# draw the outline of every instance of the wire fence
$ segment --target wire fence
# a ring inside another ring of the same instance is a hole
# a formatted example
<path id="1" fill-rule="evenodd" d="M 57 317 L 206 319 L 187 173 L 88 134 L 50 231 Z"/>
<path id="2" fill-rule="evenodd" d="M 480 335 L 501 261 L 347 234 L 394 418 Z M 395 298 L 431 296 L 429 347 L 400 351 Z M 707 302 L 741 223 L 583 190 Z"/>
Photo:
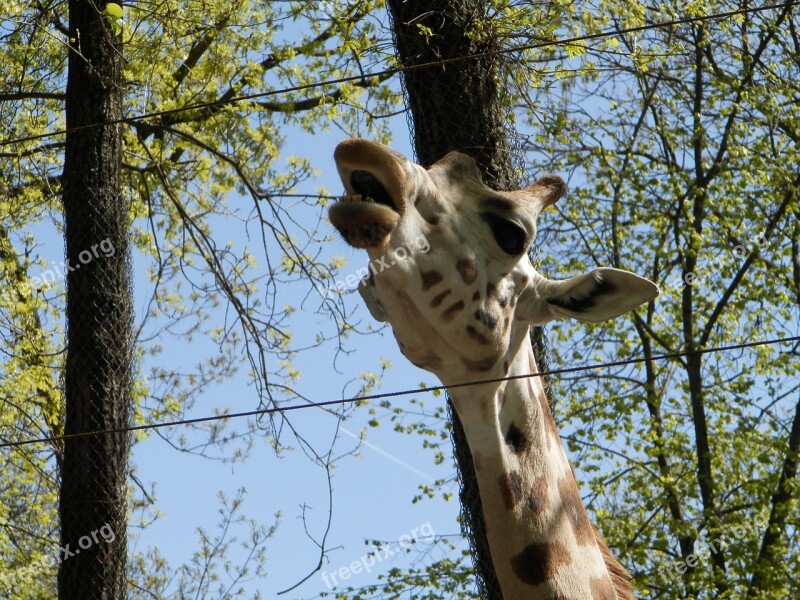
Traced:
<path id="1" fill-rule="evenodd" d="M 146 120 L 165 117 L 198 110 L 219 108 L 247 101 L 261 99 L 286 94 L 311 90 L 323 87 L 390 77 L 392 75 L 491 56 L 500 56 L 540 49 L 574 46 L 585 42 L 642 32 L 650 30 L 731 18 L 738 16 L 794 6 L 798 2 L 792 1 L 783 3 L 756 7 L 751 7 L 704 15 L 690 16 L 663 22 L 617 29 L 556 40 L 548 40 L 433 61 L 413 65 L 394 67 L 372 72 L 287 87 L 279 89 L 211 101 L 196 103 L 177 108 L 108 120 L 76 127 L 23 137 L 0 141 L 0 147 L 19 144 L 64 135 L 69 131 L 77 131 L 114 124 L 136 124 Z"/>
<path id="2" fill-rule="evenodd" d="M 749 7 L 706 15 L 698 15 L 627 28 L 618 28 L 596 33 L 555 40 L 542 40 L 526 44 L 428 61 L 316 82 L 218 100 L 200 102 L 168 110 L 157 111 L 7 140 L 0 140 L 0 147 L 10 147 L 111 124 L 136 124 L 195 111 L 214 111 L 226 106 L 231 106 L 261 99 L 351 83 L 364 82 L 373 79 L 384 79 L 394 75 L 460 63 L 485 57 L 507 55 L 535 50 L 558 47 L 567 48 L 606 38 L 639 33 L 651 30 L 733 18 L 738 16 L 794 6 L 795 1 L 756 7 Z M 363 395 L 346 398 L 267 408 L 232 413 L 113 428 L 99 425 L 93 430 L 55 436 L 33 438 L 0 443 L 0 449 L 57 443 L 76 438 L 87 438 L 200 424 L 287 413 L 311 408 L 322 409 L 333 406 L 440 391 L 534 377 L 553 377 L 662 361 L 676 360 L 685 357 L 800 342 L 800 336 L 794 336 L 708 348 L 669 353 L 652 356 L 549 370 L 546 365 L 540 363 L 540 372 L 489 379 Z M 281 194 L 287 197 L 312 195 L 298 194 Z"/>
<path id="3" fill-rule="evenodd" d="M 406 396 L 414 394 L 434 392 L 535 377 L 549 377 L 660 361 L 692 356 L 765 346 L 800 342 L 800 336 L 781 338 L 663 354 L 650 357 L 630 359 L 550 370 L 541 372 L 478 380 L 447 385 L 432 386 L 359 396 L 349 398 L 246 411 L 226 414 L 116 428 L 89 431 L 66 435 L 54 436 L 0 443 L 0 448 L 9 448 L 62 441 L 67 439 L 151 430 L 184 425 L 189 425 L 280 413 L 389 398 Z"/>

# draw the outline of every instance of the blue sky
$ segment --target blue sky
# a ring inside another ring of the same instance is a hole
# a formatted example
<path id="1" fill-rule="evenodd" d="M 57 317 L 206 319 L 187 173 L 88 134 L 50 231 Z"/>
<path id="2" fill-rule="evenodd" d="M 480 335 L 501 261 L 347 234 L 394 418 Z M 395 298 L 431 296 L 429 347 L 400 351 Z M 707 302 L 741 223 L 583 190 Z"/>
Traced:
<path id="1" fill-rule="evenodd" d="M 327 475 L 296 448 L 278 458 L 266 441 L 260 440 L 244 462 L 224 463 L 177 452 L 155 434 L 136 445 L 133 458 L 138 478 L 146 484 L 155 483 L 159 509 L 164 515 L 135 538 L 133 549 L 141 551 L 153 544 L 174 566 L 189 560 L 197 545 L 196 527 L 202 526 L 210 532 L 218 519 L 218 491 L 232 497 L 239 488 L 247 489 L 243 513 L 269 526 L 277 511 L 283 513 L 279 527 L 268 545 L 268 577 L 249 586 L 269 598 L 304 578 L 315 566 L 320 552 L 305 532 L 301 514 L 305 514 L 310 534 L 319 539 L 325 530 L 328 513 Z M 330 563 L 322 569 L 328 574 L 359 560 L 367 551 L 364 539 L 396 541 L 427 524 L 438 535 L 458 535 L 458 502 L 438 498 L 411 504 L 419 485 L 454 474 L 452 460 L 435 466 L 432 452 L 422 449 L 420 439 L 393 432 L 384 419 L 380 428 L 370 430 L 358 456 L 348 456 L 337 462 L 333 477 L 333 516 L 328 541 Z M 420 383 L 439 384 L 433 376 L 414 367 L 402 357 L 388 328 L 376 334 L 351 339 L 356 352 L 337 361 L 338 373 L 332 363 L 334 349 L 330 346 L 299 354 L 295 366 L 304 374 L 296 387 L 307 397 L 318 401 L 340 399 L 357 388 L 346 384 L 363 371 L 377 371 L 381 357 L 392 363 L 378 392 L 416 388 Z M 299 192 L 313 192 L 319 185 L 337 193 L 342 190 L 332 158 L 333 148 L 343 137 L 339 132 L 310 135 L 293 131 L 283 155 L 307 155 L 321 174 L 318 180 L 305 182 Z M 257 395 L 244 377 L 239 377 L 209 391 L 190 416 L 212 414 L 213 408 L 229 407 L 234 411 L 254 410 L 258 405 Z M 336 419 L 317 408 L 292 414 L 292 422 L 309 440 L 323 446 L 335 433 Z M 358 434 L 370 418 L 365 407 L 341 425 L 337 450 L 343 453 L 355 446 Z M 344 276 L 366 264 L 366 258 L 337 239 L 324 252 L 348 257 L 350 263 L 340 271 Z M 358 587 L 373 582 L 376 574 L 404 563 L 400 555 L 380 561 L 370 572 L 353 573 L 347 583 Z M 166 359 L 189 363 L 202 359 L 202 345 L 176 343 L 169 346 Z M 282 597 L 309 598 L 329 589 L 321 574 L 315 574 L 305 584 Z M 410 139 L 404 116 L 393 119 L 393 147 L 411 156 Z M 323 324 L 319 314 L 305 313 L 296 336 L 312 338 Z M 357 293 L 344 297 L 348 308 L 358 306 L 357 318 L 372 321 Z M 416 394 L 430 405 L 445 400 L 428 394 Z M 137 308 L 142 311 L 144 286 L 137 286 Z M 408 402 L 412 396 L 395 399 L 396 406 Z M 231 422 L 231 427 L 241 429 L 244 423 Z"/>

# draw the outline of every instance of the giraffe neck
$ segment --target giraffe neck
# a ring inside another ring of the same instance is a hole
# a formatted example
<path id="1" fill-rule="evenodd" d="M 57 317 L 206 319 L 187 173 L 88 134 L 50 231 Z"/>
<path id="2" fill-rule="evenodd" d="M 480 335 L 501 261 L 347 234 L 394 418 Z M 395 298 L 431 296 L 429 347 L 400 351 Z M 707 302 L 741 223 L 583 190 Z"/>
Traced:
<path id="1" fill-rule="evenodd" d="M 551 414 L 540 378 L 530 376 L 501 383 L 454 389 L 451 396 L 464 428 L 473 459 L 483 507 L 490 550 L 505 600 L 587 600 L 625 600 L 634 598 L 624 569 L 612 556 L 589 519 L 580 497 L 578 487 Z M 515 355 L 509 358 L 509 376 L 538 372 L 529 341 L 527 335 Z"/>

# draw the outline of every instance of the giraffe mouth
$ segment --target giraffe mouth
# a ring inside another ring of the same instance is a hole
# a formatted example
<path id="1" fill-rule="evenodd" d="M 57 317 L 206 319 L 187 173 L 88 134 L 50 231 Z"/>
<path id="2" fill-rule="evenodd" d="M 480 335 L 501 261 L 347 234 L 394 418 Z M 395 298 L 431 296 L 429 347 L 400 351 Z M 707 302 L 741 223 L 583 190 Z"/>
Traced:
<path id="1" fill-rule="evenodd" d="M 388 191 L 378 179 L 368 171 L 360 170 L 355 170 L 351 172 L 350 181 L 352 187 L 358 195 L 362 195 L 363 201 L 371 202 L 388 207 L 399 214 L 403 211 L 396 205 Z"/>
<path id="2" fill-rule="evenodd" d="M 343 196 L 329 211 L 330 221 L 342 235 L 347 243 L 358 248 L 372 248 L 386 246 L 390 236 L 402 217 L 402 208 L 397 205 L 381 182 L 369 172 L 356 169 L 350 173 L 350 188 L 357 193 Z"/>

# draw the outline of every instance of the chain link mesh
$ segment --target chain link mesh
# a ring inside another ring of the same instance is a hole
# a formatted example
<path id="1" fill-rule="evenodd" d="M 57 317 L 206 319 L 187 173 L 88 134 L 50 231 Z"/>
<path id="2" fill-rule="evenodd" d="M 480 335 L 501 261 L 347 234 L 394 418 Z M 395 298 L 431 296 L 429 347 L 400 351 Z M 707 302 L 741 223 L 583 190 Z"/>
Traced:
<path id="1" fill-rule="evenodd" d="M 406 67 L 465 56 L 477 57 L 447 64 L 408 70 L 403 74 L 403 86 L 417 162 L 427 167 L 449 151 L 457 150 L 475 158 L 488 185 L 497 189 L 518 189 L 524 162 L 519 136 L 508 124 L 512 121 L 501 101 L 501 93 L 497 86 L 501 55 L 496 53 L 495 41 L 491 35 L 475 35 L 479 23 L 482 31 L 490 21 L 486 3 L 480 0 L 436 0 L 427 2 L 390 0 L 389 5 L 393 25 L 394 41 L 401 64 Z M 489 549 L 482 505 L 472 458 L 463 427 L 448 398 L 448 411 L 453 425 L 451 435 L 459 475 L 462 530 L 469 543 L 474 565 L 479 595 L 489 600 L 501 600 L 502 596 Z M 546 337 L 542 328 L 536 327 L 531 332 L 535 358 L 540 369 L 546 369 Z M 549 389 L 543 381 L 551 403 Z"/>
<path id="2" fill-rule="evenodd" d="M 65 105 L 67 133 L 64 155 L 63 192 L 67 269 L 67 349 L 64 382 L 65 406 L 65 435 L 127 427 L 132 400 L 133 318 L 128 205 L 119 192 L 122 142 L 122 130 L 118 120 L 122 114 L 122 63 L 118 41 L 110 35 L 92 2 L 70 2 L 70 32 L 81 31 L 81 53 L 71 52 Z M 114 433 L 65 439 L 60 471 L 61 480 L 60 501 L 61 536 L 58 587 L 60 600 L 118 600 L 126 597 L 127 530 L 129 433 Z"/>

